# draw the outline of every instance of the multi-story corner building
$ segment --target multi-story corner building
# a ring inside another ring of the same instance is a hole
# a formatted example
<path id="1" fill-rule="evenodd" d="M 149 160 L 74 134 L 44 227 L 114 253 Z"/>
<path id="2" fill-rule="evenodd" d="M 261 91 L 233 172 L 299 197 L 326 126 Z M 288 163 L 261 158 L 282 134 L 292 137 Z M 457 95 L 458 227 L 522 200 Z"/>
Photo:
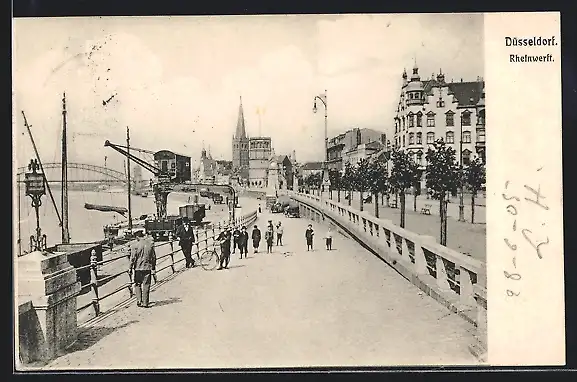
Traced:
<path id="1" fill-rule="evenodd" d="M 246 182 L 248 178 L 249 162 L 249 139 L 246 133 L 245 123 L 242 102 L 242 98 L 241 96 L 240 101 L 237 124 L 235 133 L 232 138 L 232 171 L 237 174 L 242 182 Z"/>
<path id="2" fill-rule="evenodd" d="M 373 142 L 386 143 L 386 135 L 382 132 L 366 128 L 353 128 L 328 140 L 327 149 L 328 162 L 327 162 L 329 170 L 334 169 L 340 171 L 344 168 L 347 158 L 352 157 L 357 158 L 359 155 L 368 154 L 363 148 L 356 150 L 359 146 Z M 371 150 L 370 146 L 375 146 L 373 144 L 369 146 L 369 151 Z"/>
<path id="3" fill-rule="evenodd" d="M 384 144 L 379 141 L 372 141 L 367 143 L 363 143 L 359 145 L 355 148 L 346 152 L 342 156 L 344 166 L 347 163 L 354 165 L 358 164 L 362 159 L 368 159 L 372 156 L 380 151 L 385 148 L 385 144 Z"/>
<path id="4" fill-rule="evenodd" d="M 474 157 L 479 157 L 485 162 L 485 103 L 484 80 L 479 76 L 476 81 L 466 82 L 446 82 L 444 74 L 440 71 L 438 75 L 429 79 L 421 80 L 416 64 L 409 80 L 405 70 L 402 75 L 402 87 L 394 121 L 395 125 L 394 146 L 403 150 L 407 150 L 415 161 L 424 169 L 426 165 L 426 152 L 439 137 L 455 149 L 459 163 L 462 156 L 462 164 L 467 165 Z M 462 145 L 462 155 L 459 154 Z"/>
<path id="5" fill-rule="evenodd" d="M 270 137 L 249 137 L 249 157 L 248 180 L 248 186 L 251 187 L 263 188 L 267 186 L 268 175 L 268 171 L 272 154 L 272 145 Z"/>

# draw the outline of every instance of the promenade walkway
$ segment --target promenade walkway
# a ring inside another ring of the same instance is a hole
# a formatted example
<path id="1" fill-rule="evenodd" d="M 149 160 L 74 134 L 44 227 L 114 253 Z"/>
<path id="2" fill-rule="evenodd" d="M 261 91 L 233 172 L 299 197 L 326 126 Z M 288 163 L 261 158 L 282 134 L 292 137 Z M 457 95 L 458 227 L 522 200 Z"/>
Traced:
<path id="1" fill-rule="evenodd" d="M 480 206 L 475 206 L 475 224 L 470 223 L 471 215 L 470 199 L 465 199 L 465 222 L 458 222 L 458 199 L 454 198 L 448 205 L 447 236 L 447 247 L 482 261 L 486 261 L 486 198 L 479 198 Z M 405 221 L 405 228 L 416 233 L 433 237 L 439 240 L 440 232 L 439 202 L 422 196 L 417 197 L 417 212 L 414 211 L 413 196 L 408 194 L 405 201 L 406 210 Z M 391 220 L 395 225 L 400 225 L 400 208 L 392 208 L 382 204 L 379 198 L 379 217 Z M 359 195 L 355 191 L 351 206 L 358 210 L 360 206 Z M 374 203 L 365 203 L 363 207 L 366 212 L 374 216 Z M 431 205 L 431 215 L 424 215 L 420 213 L 421 209 L 426 203 Z M 345 193 L 341 191 L 341 203 L 348 206 L 348 201 L 344 199 Z M 337 201 L 337 193 L 333 191 L 332 200 Z M 323 196 L 329 199 L 329 192 L 324 192 Z"/>
<path id="2" fill-rule="evenodd" d="M 308 220 L 286 218 L 278 214 L 272 215 L 264 213 L 257 222 L 262 231 L 268 219 L 281 220 L 285 227 L 284 247 L 274 247 L 274 254 L 258 253 L 241 260 L 234 254 L 228 270 L 210 272 L 197 268 L 184 271 L 171 281 L 161 285 L 152 292 L 150 309 L 137 308 L 133 302 L 95 323 L 81 334 L 68 353 L 47 365 L 45 369 L 136 368 L 211 368 L 341 366 L 432 365 L 476 364 L 476 359 L 467 351 L 472 327 L 466 321 L 452 314 L 355 242 L 336 233 L 332 251 L 325 251 L 323 243 L 324 227 L 315 224 L 315 251 L 307 252 L 303 236 Z"/>

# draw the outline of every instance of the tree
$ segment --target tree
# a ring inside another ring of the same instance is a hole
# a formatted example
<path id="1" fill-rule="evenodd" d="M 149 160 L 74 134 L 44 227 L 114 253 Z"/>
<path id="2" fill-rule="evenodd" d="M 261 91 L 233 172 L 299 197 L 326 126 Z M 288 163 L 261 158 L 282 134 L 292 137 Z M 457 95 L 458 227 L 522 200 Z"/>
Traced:
<path id="1" fill-rule="evenodd" d="M 340 202 L 341 177 L 341 172 L 335 169 L 331 169 L 330 171 L 329 169 L 329 176 L 331 185 L 330 192 L 331 192 L 330 197 L 332 200 L 332 190 L 337 190 L 337 194 L 338 202 Z"/>
<path id="2" fill-rule="evenodd" d="M 378 199 L 379 193 L 383 193 L 386 192 L 388 179 L 385 164 L 381 161 L 377 159 L 370 162 L 368 169 L 368 189 L 372 192 L 374 200 L 374 213 L 375 217 L 379 217 L 378 203 Z"/>
<path id="3" fill-rule="evenodd" d="M 304 179 L 304 181 L 305 185 L 309 188 L 314 190 L 315 189 L 320 189 L 322 182 L 322 174 L 320 173 L 313 173 L 309 175 Z"/>
<path id="4" fill-rule="evenodd" d="M 419 169 L 417 172 L 415 181 L 413 185 L 414 198 L 413 203 L 413 208 L 416 213 L 417 210 L 417 196 L 421 195 L 421 183 L 420 183 L 422 176 L 423 171 Z"/>
<path id="5" fill-rule="evenodd" d="M 440 233 L 440 244 L 446 246 L 447 238 L 447 198 L 449 194 L 456 195 L 457 189 L 459 185 L 459 167 L 456 161 L 456 157 L 455 150 L 451 147 L 446 146 L 442 139 L 438 139 L 433 145 L 435 149 L 429 149 L 426 155 L 427 162 L 426 173 L 426 185 L 432 198 L 439 201 L 441 222 Z"/>
<path id="6" fill-rule="evenodd" d="M 400 227 L 405 228 L 405 202 L 406 190 L 414 185 L 415 181 L 419 175 L 418 165 L 410 158 L 407 152 L 396 149 L 392 154 L 392 159 L 393 165 L 390 178 L 390 183 L 394 185 L 395 190 L 400 194 L 401 216 Z"/>
<path id="7" fill-rule="evenodd" d="M 475 213 L 474 209 L 475 207 L 475 198 L 485 182 L 486 182 L 486 173 L 485 168 L 480 158 L 476 158 L 466 167 L 464 169 L 464 182 L 468 189 L 471 193 L 471 223 L 474 223 L 474 219 Z"/>
<path id="8" fill-rule="evenodd" d="M 359 192 L 360 202 L 360 211 L 364 211 L 364 193 L 368 190 L 369 184 L 368 177 L 369 179 L 369 161 L 366 159 L 361 159 L 358 163 L 355 168 L 355 172 L 354 181 L 355 189 Z"/>
<path id="9" fill-rule="evenodd" d="M 345 165 L 344 173 L 341 180 L 341 183 L 344 189 L 347 190 L 347 196 L 348 204 L 350 207 L 352 200 L 352 191 L 354 187 L 354 183 L 355 171 L 354 167 L 348 162 Z"/>

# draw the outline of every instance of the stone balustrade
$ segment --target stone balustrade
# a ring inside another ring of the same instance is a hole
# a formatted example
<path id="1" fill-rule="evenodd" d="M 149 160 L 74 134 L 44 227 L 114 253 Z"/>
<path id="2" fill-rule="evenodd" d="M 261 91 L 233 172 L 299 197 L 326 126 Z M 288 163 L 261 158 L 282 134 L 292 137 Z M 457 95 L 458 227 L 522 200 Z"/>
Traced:
<path id="1" fill-rule="evenodd" d="M 420 235 L 398 226 L 389 220 L 377 218 L 367 213 L 329 199 L 323 199 L 315 195 L 290 192 L 285 193 L 298 202 L 301 216 L 320 223 L 327 219 L 331 221 L 349 236 L 355 239 L 363 246 L 386 262 L 419 288 L 452 311 L 476 326 L 477 330 L 474 343 L 469 347 L 479 358 L 484 359 L 486 352 L 486 272 L 485 263 L 448 248 L 437 243 L 434 237 Z"/>

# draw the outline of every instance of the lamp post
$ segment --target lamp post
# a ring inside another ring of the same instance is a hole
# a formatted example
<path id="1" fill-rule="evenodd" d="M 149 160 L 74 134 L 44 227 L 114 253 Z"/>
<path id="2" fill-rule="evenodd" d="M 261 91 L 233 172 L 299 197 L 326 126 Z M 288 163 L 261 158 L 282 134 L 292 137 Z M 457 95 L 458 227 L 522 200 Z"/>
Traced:
<path id="1" fill-rule="evenodd" d="M 46 248 L 46 235 L 41 232 L 39 217 L 39 208 L 41 205 L 41 198 L 46 192 L 45 183 L 43 174 L 38 172 L 40 165 L 36 159 L 32 159 L 28 166 L 29 172 L 25 174 L 25 181 L 26 195 L 31 197 L 32 201 L 32 206 L 34 207 L 36 215 L 36 234 L 30 236 L 30 251 L 41 251 Z"/>
<path id="2" fill-rule="evenodd" d="M 465 221 L 464 216 L 464 197 L 463 166 L 463 162 L 462 164 L 463 158 L 463 114 L 461 114 L 460 123 L 460 130 L 459 165 L 460 186 L 459 205 L 459 216 L 458 221 L 463 222 Z"/>
<path id="3" fill-rule="evenodd" d="M 325 188 L 330 188 L 330 179 L 328 175 L 328 170 L 327 165 L 328 159 L 328 155 L 327 148 L 328 150 L 327 131 L 327 122 L 328 124 L 327 115 L 327 90 L 322 94 L 318 95 L 314 97 L 313 113 L 317 113 L 317 99 L 321 101 L 324 107 L 324 159 L 322 163 L 322 175 L 321 198 L 323 192 Z"/>

